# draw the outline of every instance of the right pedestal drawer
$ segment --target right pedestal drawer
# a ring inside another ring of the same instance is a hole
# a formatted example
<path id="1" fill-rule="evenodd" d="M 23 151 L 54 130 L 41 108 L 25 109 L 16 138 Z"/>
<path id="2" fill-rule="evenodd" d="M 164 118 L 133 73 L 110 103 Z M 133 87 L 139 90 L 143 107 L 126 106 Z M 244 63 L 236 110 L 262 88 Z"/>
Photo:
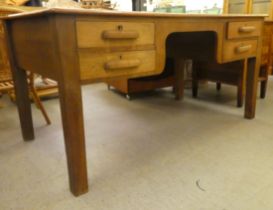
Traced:
<path id="1" fill-rule="evenodd" d="M 227 36 L 228 39 L 236 39 L 252 37 L 257 37 L 261 35 L 262 24 L 263 23 L 254 21 L 250 21 L 248 22 L 232 22 L 228 23 L 228 27 Z"/>
<path id="2" fill-rule="evenodd" d="M 247 57 L 254 57 L 256 56 L 257 44 L 257 40 L 253 39 L 255 40 L 245 40 L 225 41 L 224 46 L 223 55 L 223 59 L 225 62 L 243 59 Z"/>

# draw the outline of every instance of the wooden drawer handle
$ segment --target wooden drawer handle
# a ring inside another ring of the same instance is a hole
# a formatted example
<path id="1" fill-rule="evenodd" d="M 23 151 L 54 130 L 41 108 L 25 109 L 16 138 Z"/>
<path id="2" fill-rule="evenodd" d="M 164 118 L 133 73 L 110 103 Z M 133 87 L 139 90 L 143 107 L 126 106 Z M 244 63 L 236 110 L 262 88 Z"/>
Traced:
<path id="1" fill-rule="evenodd" d="M 114 31 L 103 31 L 102 35 L 103 39 L 137 39 L 139 37 L 139 33 L 135 31 L 116 31 L 112 30 Z"/>
<path id="2" fill-rule="evenodd" d="M 244 33 L 250 33 L 256 30 L 256 27 L 254 26 L 243 26 L 239 28 L 239 32 Z"/>
<path id="3" fill-rule="evenodd" d="M 129 68 L 135 68 L 139 66 L 140 64 L 140 60 L 138 59 L 122 59 L 118 60 L 113 60 L 106 63 L 105 64 L 104 68 L 106 69 L 104 70 L 115 70 Z"/>
<path id="4" fill-rule="evenodd" d="M 252 45 L 246 45 L 244 46 L 236 47 L 235 50 L 235 52 L 239 54 L 242 53 L 248 52 L 252 47 Z"/>

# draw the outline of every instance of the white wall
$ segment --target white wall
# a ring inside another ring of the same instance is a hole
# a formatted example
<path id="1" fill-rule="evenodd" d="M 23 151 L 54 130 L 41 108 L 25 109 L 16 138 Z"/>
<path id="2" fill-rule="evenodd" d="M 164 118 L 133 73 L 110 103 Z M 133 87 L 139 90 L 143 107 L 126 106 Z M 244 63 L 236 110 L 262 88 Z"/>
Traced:
<path id="1" fill-rule="evenodd" d="M 223 1 L 225 0 L 184 0 L 185 5 L 186 5 L 187 10 L 193 10 L 204 9 L 204 7 L 211 8 L 216 2 L 218 8 L 219 7 L 223 7 Z M 132 9 L 132 4 L 131 0 L 112 0 L 113 4 L 115 2 L 117 2 L 118 6 L 117 9 L 125 11 L 131 11 Z M 180 0 L 174 0 L 174 2 L 180 2 L 178 3 L 184 2 Z M 157 2 L 159 1 L 161 0 L 157 0 Z M 153 1 L 156 2 L 155 0 Z"/>
<path id="2" fill-rule="evenodd" d="M 113 0 L 110 2 L 115 3 L 116 1 L 117 5 L 117 9 L 119 10 L 126 11 L 132 11 L 132 4 L 131 0 Z"/>
<path id="3" fill-rule="evenodd" d="M 186 6 L 187 10 L 196 10 L 203 9 L 205 7 L 209 8 L 214 7 L 212 6 L 216 3 L 218 8 L 219 7 L 222 8 L 223 6 L 223 0 L 186 0 L 184 1 Z"/>

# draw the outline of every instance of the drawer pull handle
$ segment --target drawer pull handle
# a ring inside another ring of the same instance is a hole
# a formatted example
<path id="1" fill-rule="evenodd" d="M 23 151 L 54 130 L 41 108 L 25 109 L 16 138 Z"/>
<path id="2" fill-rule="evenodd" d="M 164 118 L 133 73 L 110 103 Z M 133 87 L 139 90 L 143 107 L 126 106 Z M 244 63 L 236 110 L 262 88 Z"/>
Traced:
<path id="1" fill-rule="evenodd" d="M 112 30 L 114 31 L 103 31 L 102 35 L 103 39 L 137 39 L 139 37 L 139 33 L 135 31 L 116 31 Z"/>
<path id="2" fill-rule="evenodd" d="M 256 30 L 256 27 L 252 26 L 243 26 L 239 28 L 239 32 L 244 33 L 250 33 Z"/>
<path id="3" fill-rule="evenodd" d="M 139 59 L 121 59 L 119 60 L 113 60 L 106 63 L 105 64 L 104 68 L 106 69 L 104 70 L 113 70 L 129 68 L 135 68 L 141 65 L 139 64 L 141 63 Z"/>
<path id="4" fill-rule="evenodd" d="M 246 45 L 244 46 L 236 47 L 235 50 L 235 52 L 239 54 L 242 53 L 248 52 L 252 47 L 252 45 Z"/>

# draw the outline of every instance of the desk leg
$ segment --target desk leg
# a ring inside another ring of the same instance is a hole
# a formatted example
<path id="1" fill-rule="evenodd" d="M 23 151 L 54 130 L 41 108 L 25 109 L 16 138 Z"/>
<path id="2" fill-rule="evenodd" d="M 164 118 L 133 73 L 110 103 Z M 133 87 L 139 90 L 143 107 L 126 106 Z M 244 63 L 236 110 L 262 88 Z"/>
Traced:
<path id="1" fill-rule="evenodd" d="M 175 99 L 178 100 L 182 99 L 184 94 L 184 72 L 185 60 L 183 59 L 177 58 L 176 57 L 174 61 L 175 63 L 174 68 L 175 74 L 174 85 Z"/>
<path id="2" fill-rule="evenodd" d="M 54 39 L 57 47 L 54 51 L 56 52 L 56 68 L 59 74 L 58 79 L 59 94 L 61 110 L 63 128 L 69 177 L 70 189 L 74 196 L 78 196 L 87 192 L 88 190 L 88 186 L 85 145 L 84 126 L 83 117 L 82 100 L 79 63 L 77 54 L 76 31 L 76 24 L 74 16 L 64 15 L 55 15 L 57 16 L 50 19 L 55 35 Z"/>
<path id="3" fill-rule="evenodd" d="M 66 151 L 68 168 L 69 175 L 70 189 L 72 193 L 76 196 L 86 193 L 88 190 L 87 169 L 86 164 L 85 139 L 84 132 L 82 104 L 81 88 L 79 82 L 76 78 L 70 77 L 70 81 L 65 81 L 59 82 L 59 93 L 61 109 L 63 129 L 64 134 Z"/>
<path id="4" fill-rule="evenodd" d="M 35 138 L 34 135 L 33 123 L 31 109 L 31 105 L 29 97 L 29 91 L 27 79 L 26 71 L 19 69 L 13 65 L 11 65 L 12 67 L 12 71 L 14 76 L 15 89 L 16 101 L 19 114 L 20 121 L 22 133 L 23 137 L 25 141 L 32 140 Z"/>
<path id="5" fill-rule="evenodd" d="M 13 77 L 15 86 L 16 101 L 19 114 L 19 116 L 23 138 L 26 141 L 35 139 L 34 138 L 34 133 L 32 117 L 31 109 L 31 105 L 29 97 L 29 92 L 27 78 L 26 71 L 23 70 L 18 68 L 16 62 L 14 55 L 12 52 L 13 45 L 10 39 L 11 38 L 7 36 L 6 38 L 5 36 L 10 67 L 12 72 Z M 5 30 L 10 32 L 11 35 L 10 29 L 8 25 L 4 24 L 4 26 Z"/>
<path id="6" fill-rule="evenodd" d="M 259 73 L 257 64 L 256 63 L 256 58 L 249 58 L 247 64 L 247 78 L 246 91 L 245 114 L 245 118 L 252 119 L 255 117 L 256 102 L 258 78 L 258 73 Z"/>

